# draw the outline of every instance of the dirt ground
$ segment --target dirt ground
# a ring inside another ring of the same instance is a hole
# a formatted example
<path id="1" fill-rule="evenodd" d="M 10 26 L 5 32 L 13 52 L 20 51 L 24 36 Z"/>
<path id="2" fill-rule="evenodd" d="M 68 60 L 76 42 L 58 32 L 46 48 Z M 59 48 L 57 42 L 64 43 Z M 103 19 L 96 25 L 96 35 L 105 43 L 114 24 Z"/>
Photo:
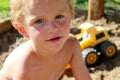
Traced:
<path id="1" fill-rule="evenodd" d="M 108 59 L 102 58 L 99 60 L 99 64 L 93 67 L 87 67 L 88 71 L 89 71 L 90 75 L 92 78 L 92 80 L 120 80 L 120 15 L 119 11 L 115 10 L 111 10 L 113 11 L 108 11 L 104 16 L 104 17 L 100 19 L 95 21 L 91 21 L 94 25 L 98 25 L 102 26 L 107 30 L 110 35 L 110 41 L 114 42 L 116 44 L 117 48 L 118 52 L 117 50 L 117 55 L 116 57 L 112 59 Z M 9 31 L 4 33 L 0 34 L 0 68 L 1 68 L 6 58 L 10 53 L 13 50 L 18 46 L 24 42 L 27 41 L 13 28 L 12 27 Z M 72 28 L 77 28 L 81 23 L 85 22 L 86 16 L 86 11 L 78 11 L 77 13 L 80 15 L 77 15 L 75 19 L 72 22 L 71 27 L 72 25 L 71 29 L 71 33 L 73 34 L 77 33 L 77 30 L 72 30 Z M 67 76 L 69 75 L 64 75 L 63 79 L 61 80 L 74 80 L 74 77 L 71 75 Z"/>

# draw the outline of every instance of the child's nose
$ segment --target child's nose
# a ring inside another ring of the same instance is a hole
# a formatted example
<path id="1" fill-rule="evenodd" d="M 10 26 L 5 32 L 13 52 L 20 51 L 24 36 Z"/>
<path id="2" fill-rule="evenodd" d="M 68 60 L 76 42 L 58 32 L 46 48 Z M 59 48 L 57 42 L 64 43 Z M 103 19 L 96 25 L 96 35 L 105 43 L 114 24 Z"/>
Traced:
<path id="1" fill-rule="evenodd" d="M 55 25 L 51 23 L 48 23 L 48 33 L 50 34 L 55 33 L 58 29 L 59 28 Z"/>

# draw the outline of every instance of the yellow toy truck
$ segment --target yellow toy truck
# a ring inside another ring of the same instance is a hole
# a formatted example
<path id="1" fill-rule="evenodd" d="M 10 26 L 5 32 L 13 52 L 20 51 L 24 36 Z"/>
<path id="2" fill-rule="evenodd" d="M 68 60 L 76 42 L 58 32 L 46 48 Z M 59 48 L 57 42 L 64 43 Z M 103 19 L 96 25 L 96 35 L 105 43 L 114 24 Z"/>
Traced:
<path id="1" fill-rule="evenodd" d="M 94 26 L 93 24 L 89 23 L 83 23 L 83 24 L 79 26 L 80 30 L 80 32 L 74 36 L 79 40 L 79 43 L 82 50 L 82 57 L 87 67 L 88 65 L 88 67 L 92 66 L 96 65 L 96 64 L 98 61 L 100 57 L 100 55 L 101 55 L 107 58 L 113 58 L 117 53 L 117 48 L 115 44 L 109 40 L 110 37 L 106 30 L 103 27 L 99 26 Z M 70 65 L 68 64 L 66 67 L 66 71 L 63 73 L 67 75 L 71 75 L 72 73 Z"/>
<path id="2" fill-rule="evenodd" d="M 86 65 L 89 66 L 93 66 L 96 62 L 97 64 L 98 58 L 99 60 L 99 55 L 102 55 L 106 57 L 107 58 L 112 58 L 117 54 L 116 51 L 117 53 L 117 48 L 115 44 L 110 41 L 109 40 L 109 35 L 105 29 L 103 27 L 99 26 L 94 26 L 93 24 L 89 23 L 84 23 L 78 27 L 82 30 L 81 31 L 79 34 L 75 35 L 78 40 L 79 40 L 80 46 L 82 50 L 82 54 L 83 60 L 84 60 Z"/>

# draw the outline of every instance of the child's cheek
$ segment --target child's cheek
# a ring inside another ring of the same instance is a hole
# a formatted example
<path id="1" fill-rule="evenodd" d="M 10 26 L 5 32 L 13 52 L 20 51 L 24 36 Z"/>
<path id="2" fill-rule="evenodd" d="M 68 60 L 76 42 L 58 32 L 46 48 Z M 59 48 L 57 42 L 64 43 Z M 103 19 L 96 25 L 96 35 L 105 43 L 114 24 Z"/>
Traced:
<path id="1" fill-rule="evenodd" d="M 68 26 L 68 22 L 64 20 L 62 21 L 57 22 L 57 24 L 59 27 L 63 27 Z"/>

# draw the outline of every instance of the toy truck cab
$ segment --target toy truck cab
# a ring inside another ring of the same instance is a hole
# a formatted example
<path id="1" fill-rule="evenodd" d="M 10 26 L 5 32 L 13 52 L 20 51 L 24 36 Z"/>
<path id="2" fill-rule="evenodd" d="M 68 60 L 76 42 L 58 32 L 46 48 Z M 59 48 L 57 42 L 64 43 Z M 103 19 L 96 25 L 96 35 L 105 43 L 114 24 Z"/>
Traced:
<path id="1" fill-rule="evenodd" d="M 80 43 L 81 49 L 84 50 L 86 48 L 90 47 L 94 47 L 98 44 L 104 41 L 109 39 L 109 36 L 107 32 L 104 28 L 99 26 L 95 27 L 95 26 L 89 23 L 84 23 L 86 24 L 83 24 L 79 26 L 81 30 L 81 33 L 77 34 L 76 37 L 79 41 Z"/>

